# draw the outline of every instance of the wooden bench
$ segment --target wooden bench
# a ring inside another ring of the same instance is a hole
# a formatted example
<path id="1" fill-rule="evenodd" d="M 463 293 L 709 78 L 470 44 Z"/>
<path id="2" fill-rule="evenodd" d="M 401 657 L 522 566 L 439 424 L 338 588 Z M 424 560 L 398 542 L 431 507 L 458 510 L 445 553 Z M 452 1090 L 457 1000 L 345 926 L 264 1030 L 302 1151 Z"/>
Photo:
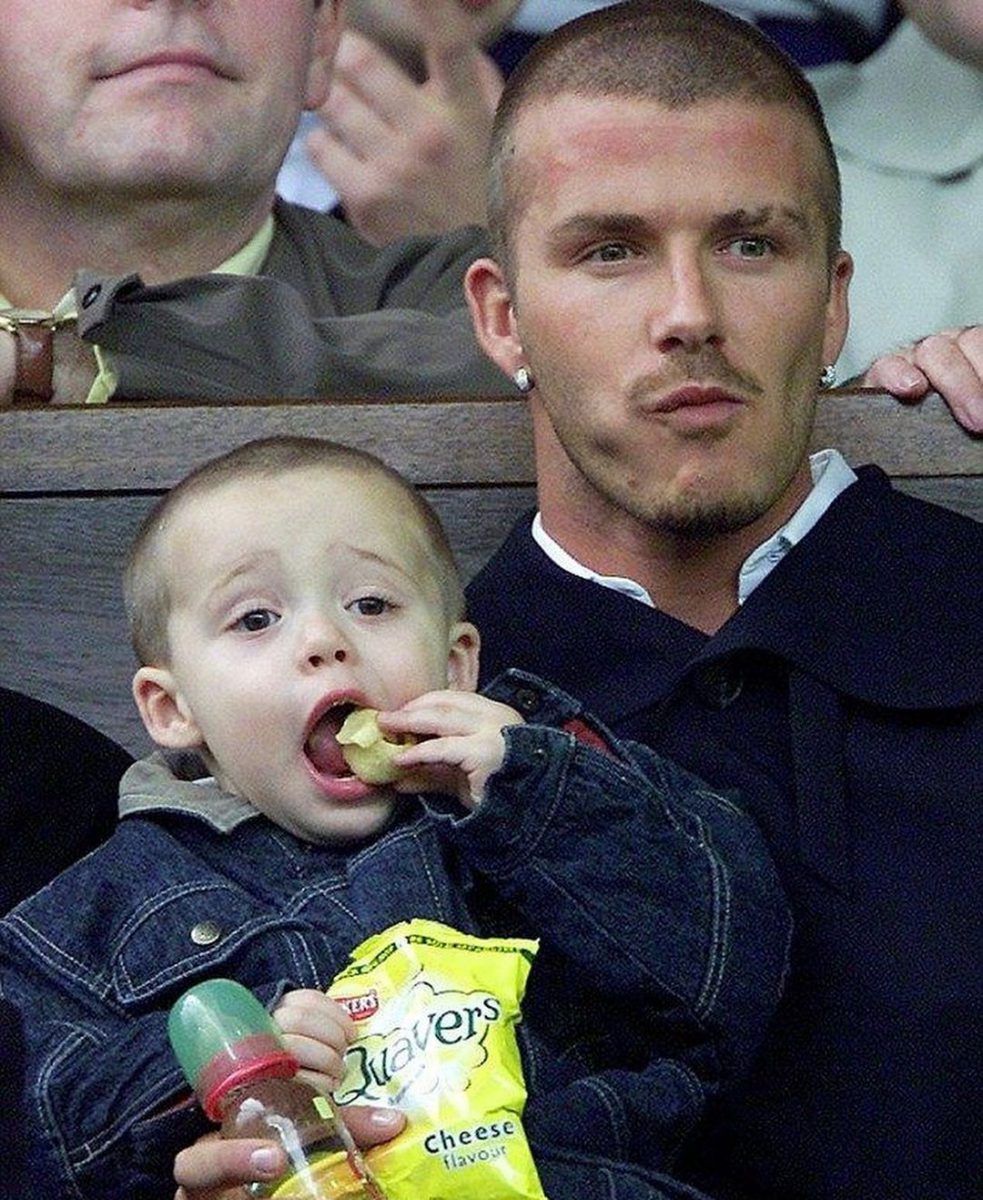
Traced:
<path id="1" fill-rule="evenodd" d="M 138 754 L 149 747 L 129 695 L 133 663 L 123 616 L 119 579 L 122 560 L 133 532 L 152 501 L 197 464 L 251 438 L 278 433 L 316 435 L 354 444 L 379 454 L 422 488 L 444 519 L 466 576 L 473 574 L 503 538 L 517 515 L 534 503 L 534 475 L 527 410 L 523 400 L 282 402 L 239 405 L 112 405 L 104 408 L 10 409 L 0 411 L 0 537 L 3 597 L 0 618 L 0 683 L 38 696 L 83 717 Z M 937 396 L 911 408 L 875 393 L 833 393 L 822 398 L 814 444 L 838 446 L 852 463 L 878 462 L 907 490 L 983 519 L 983 442 L 960 431 Z"/>

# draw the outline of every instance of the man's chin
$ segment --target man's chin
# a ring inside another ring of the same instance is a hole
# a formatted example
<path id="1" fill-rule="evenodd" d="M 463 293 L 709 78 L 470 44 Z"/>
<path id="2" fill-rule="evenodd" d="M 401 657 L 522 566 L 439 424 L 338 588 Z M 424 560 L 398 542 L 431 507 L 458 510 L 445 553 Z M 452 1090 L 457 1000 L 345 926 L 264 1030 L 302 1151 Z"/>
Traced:
<path id="1" fill-rule="evenodd" d="M 723 536 L 745 529 L 764 515 L 769 507 L 767 500 L 755 495 L 716 497 L 692 495 L 678 497 L 660 507 L 658 511 L 649 516 L 649 523 L 662 532 L 686 539 L 701 540 Z"/>

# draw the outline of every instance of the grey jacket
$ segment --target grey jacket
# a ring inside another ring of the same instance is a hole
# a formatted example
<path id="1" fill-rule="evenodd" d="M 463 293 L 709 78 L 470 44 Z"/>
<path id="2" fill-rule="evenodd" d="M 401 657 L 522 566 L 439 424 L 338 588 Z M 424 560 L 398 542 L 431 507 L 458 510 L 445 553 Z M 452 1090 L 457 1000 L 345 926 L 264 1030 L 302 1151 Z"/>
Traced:
<path id="1" fill-rule="evenodd" d="M 119 379 L 115 398 L 226 400 L 246 398 L 468 394 L 502 394 L 512 390 L 505 376 L 484 357 L 474 339 L 461 285 L 469 263 L 486 251 L 483 231 L 471 227 L 437 238 L 404 239 L 377 250 L 334 217 L 278 201 L 274 210 L 275 234 L 261 274 L 251 277 L 211 274 L 146 287 L 137 275 L 109 277 L 85 270 L 76 277 L 80 336 L 111 351 Z"/>

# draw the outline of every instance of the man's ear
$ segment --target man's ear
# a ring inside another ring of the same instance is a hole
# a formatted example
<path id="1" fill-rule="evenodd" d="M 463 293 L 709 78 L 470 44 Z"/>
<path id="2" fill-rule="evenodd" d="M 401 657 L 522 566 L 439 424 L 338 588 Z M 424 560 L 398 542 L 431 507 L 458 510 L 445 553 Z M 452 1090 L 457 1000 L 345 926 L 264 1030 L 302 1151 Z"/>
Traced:
<path id="1" fill-rule="evenodd" d="M 475 261 L 467 271 L 464 283 L 465 293 L 477 341 L 486 355 L 510 377 L 525 363 L 511 296 L 501 267 L 493 259 L 483 258 Z"/>
<path id="2" fill-rule="evenodd" d="M 329 92 L 335 58 L 344 23 L 344 0 L 323 0 L 320 9 L 316 11 L 310 62 L 308 68 L 304 97 L 304 108 L 309 111 L 319 108 L 326 100 Z"/>
<path id="3" fill-rule="evenodd" d="M 165 668 L 143 666 L 135 673 L 132 686 L 133 696 L 148 734 L 157 745 L 172 749 L 190 749 L 200 747 L 203 742 L 199 728 L 178 691 L 173 675 Z"/>
<path id="4" fill-rule="evenodd" d="M 830 274 L 830 284 L 825 323 L 826 327 L 823 345 L 823 364 L 835 364 L 846 338 L 849 324 L 848 290 L 854 267 L 853 260 L 847 252 L 840 250 L 835 257 Z"/>
<path id="5" fill-rule="evenodd" d="M 449 647 L 447 673 L 448 687 L 454 690 L 473 691 L 477 689 L 479 663 L 480 637 L 477 628 L 469 622 L 458 622 L 452 628 L 449 635 Z"/>

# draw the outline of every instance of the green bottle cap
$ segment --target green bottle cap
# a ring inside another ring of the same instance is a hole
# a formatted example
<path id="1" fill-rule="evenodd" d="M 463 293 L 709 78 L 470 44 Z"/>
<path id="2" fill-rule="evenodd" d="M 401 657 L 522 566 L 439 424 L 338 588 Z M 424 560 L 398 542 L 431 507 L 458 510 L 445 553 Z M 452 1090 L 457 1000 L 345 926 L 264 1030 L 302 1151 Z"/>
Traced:
<path id="1" fill-rule="evenodd" d="M 214 978 L 192 987 L 175 1002 L 168 1017 L 168 1035 L 176 1056 L 189 1082 L 198 1096 L 207 1115 L 214 1121 L 221 1121 L 221 1099 L 231 1089 L 259 1077 L 289 1077 L 296 1073 L 298 1063 L 285 1046 L 280 1033 L 267 1011 L 254 995 L 241 985 L 231 980 Z"/>

